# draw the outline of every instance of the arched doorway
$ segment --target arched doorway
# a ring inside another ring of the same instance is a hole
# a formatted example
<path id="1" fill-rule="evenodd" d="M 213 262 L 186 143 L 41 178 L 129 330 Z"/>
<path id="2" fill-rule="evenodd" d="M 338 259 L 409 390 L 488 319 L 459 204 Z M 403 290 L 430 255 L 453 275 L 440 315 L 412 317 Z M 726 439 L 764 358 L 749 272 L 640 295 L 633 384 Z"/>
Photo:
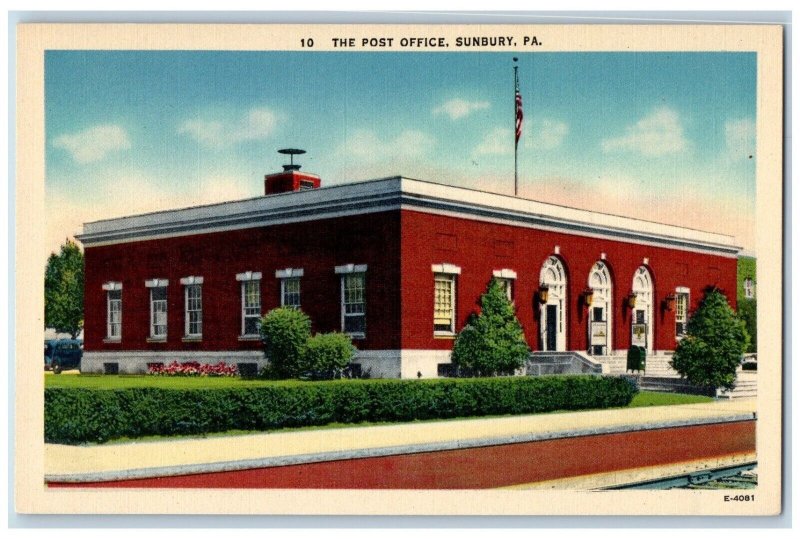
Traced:
<path id="1" fill-rule="evenodd" d="M 540 286 L 542 290 L 546 289 L 547 302 L 540 304 L 540 330 L 542 349 L 548 351 L 566 351 L 566 290 L 567 280 L 564 265 L 558 257 L 550 255 L 543 265 L 540 272 Z"/>
<path id="2" fill-rule="evenodd" d="M 588 306 L 588 331 L 589 341 L 588 352 L 592 355 L 609 355 L 613 346 L 612 335 L 612 311 L 611 307 L 612 295 L 612 279 L 607 265 L 602 261 L 598 261 L 593 266 L 588 277 L 588 287 L 592 291 L 591 302 Z"/>
<path id="3" fill-rule="evenodd" d="M 631 310 L 632 314 L 631 319 L 631 344 L 645 347 L 648 352 L 653 352 L 653 280 L 649 269 L 645 266 L 640 266 L 635 272 L 633 277 L 632 290 L 635 297 L 635 303 Z"/>

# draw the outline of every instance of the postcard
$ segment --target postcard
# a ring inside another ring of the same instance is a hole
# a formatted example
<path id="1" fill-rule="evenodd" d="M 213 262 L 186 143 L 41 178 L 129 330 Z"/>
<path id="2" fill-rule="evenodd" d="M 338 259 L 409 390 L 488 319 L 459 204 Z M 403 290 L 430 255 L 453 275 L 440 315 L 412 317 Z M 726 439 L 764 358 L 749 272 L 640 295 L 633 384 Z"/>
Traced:
<path id="1" fill-rule="evenodd" d="M 24 513 L 331 515 L 775 515 L 782 510 L 782 27 L 765 25 L 493 25 L 25 24 L 18 26 L 16 225 L 16 511 Z M 44 365 L 35 360 L 44 340 Z"/>

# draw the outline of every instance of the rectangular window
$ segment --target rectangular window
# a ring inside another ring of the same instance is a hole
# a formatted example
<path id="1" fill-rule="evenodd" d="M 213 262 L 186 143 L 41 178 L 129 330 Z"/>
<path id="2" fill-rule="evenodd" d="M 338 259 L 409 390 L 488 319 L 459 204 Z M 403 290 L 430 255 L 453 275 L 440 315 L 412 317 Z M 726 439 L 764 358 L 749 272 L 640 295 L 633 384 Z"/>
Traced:
<path id="1" fill-rule="evenodd" d="M 150 337 L 156 339 L 166 339 L 167 335 L 167 287 L 154 287 L 150 289 L 150 318 L 151 322 Z"/>
<path id="2" fill-rule="evenodd" d="M 513 302 L 513 294 L 514 282 L 517 277 L 516 271 L 508 268 L 503 268 L 505 269 L 493 270 L 493 277 L 497 283 L 499 283 L 501 287 L 504 291 L 508 300 Z"/>
<path id="3" fill-rule="evenodd" d="M 501 278 L 495 278 L 497 282 L 498 282 L 505 293 L 508 300 L 513 302 L 513 279 Z"/>
<path id="4" fill-rule="evenodd" d="M 342 325 L 343 332 L 347 333 L 354 337 L 365 338 L 365 273 L 360 272 L 358 273 L 347 273 L 342 275 L 341 279 Z"/>
<path id="5" fill-rule="evenodd" d="M 300 299 L 300 277 L 293 277 L 291 278 L 287 278 L 281 279 L 281 305 L 291 307 L 300 308 L 301 304 Z"/>
<path id="6" fill-rule="evenodd" d="M 680 338 L 686 334 L 688 321 L 689 292 L 676 292 L 675 309 L 676 337 Z"/>
<path id="7" fill-rule="evenodd" d="M 261 280 L 249 280 L 247 281 L 242 281 L 242 335 L 251 336 L 259 334 L 259 323 L 261 315 L 261 294 L 260 290 Z"/>
<path id="8" fill-rule="evenodd" d="M 746 278 L 744 281 L 744 292 L 745 298 L 751 299 L 755 297 L 754 288 L 754 283 L 752 278 Z"/>
<path id="9" fill-rule="evenodd" d="M 450 335 L 455 333 L 455 274 L 434 274 L 434 334 L 445 334 Z"/>
<path id="10" fill-rule="evenodd" d="M 191 284 L 185 286 L 185 334 L 189 337 L 202 337 L 202 284 Z"/>
<path id="11" fill-rule="evenodd" d="M 121 340 L 121 320 L 122 316 L 121 297 L 121 290 L 109 290 L 107 293 L 107 338 L 110 340 Z"/>

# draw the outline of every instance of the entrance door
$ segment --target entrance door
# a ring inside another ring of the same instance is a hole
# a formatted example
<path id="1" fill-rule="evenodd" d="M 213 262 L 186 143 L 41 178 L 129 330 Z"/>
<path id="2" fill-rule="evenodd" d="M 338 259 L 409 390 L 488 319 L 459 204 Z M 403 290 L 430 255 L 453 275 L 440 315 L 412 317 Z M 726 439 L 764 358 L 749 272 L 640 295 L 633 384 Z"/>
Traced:
<path id="1" fill-rule="evenodd" d="M 560 259 L 555 256 L 550 256 L 544 263 L 540 272 L 540 285 L 546 292 L 546 302 L 539 307 L 540 319 L 540 336 L 542 349 L 550 351 L 566 351 L 566 318 L 567 296 L 566 292 L 567 282 L 565 269 Z"/>
<path id="2" fill-rule="evenodd" d="M 631 339 L 631 345 L 640 346 L 644 347 L 651 354 L 653 350 L 653 327 L 654 323 L 653 312 L 653 299 L 654 295 L 653 286 L 653 281 L 650 272 L 646 266 L 640 266 L 635 273 L 632 286 L 633 293 L 635 294 L 635 306 L 632 312 Z"/>
<path id="3" fill-rule="evenodd" d="M 601 332 L 608 327 L 605 310 L 605 306 L 600 307 L 593 307 L 591 310 L 592 313 L 591 322 L 597 323 L 591 326 L 594 333 L 598 333 L 597 328 L 600 327 L 599 332 Z M 606 355 L 606 346 L 598 343 L 603 341 L 601 335 L 590 334 L 591 343 L 591 351 L 592 355 Z M 606 332 L 605 339 L 609 338 Z"/>
<path id="4" fill-rule="evenodd" d="M 558 305 L 547 304 L 546 307 L 546 336 L 545 349 L 548 351 L 556 351 L 557 349 Z"/>
<path id="5" fill-rule="evenodd" d="M 612 312 L 611 308 L 612 288 L 611 274 L 608 267 L 602 259 L 595 263 L 590 273 L 588 281 L 588 289 L 592 291 L 590 304 L 586 305 L 589 309 L 588 324 L 588 350 L 590 354 L 599 356 L 610 355 L 610 349 L 612 345 Z"/>

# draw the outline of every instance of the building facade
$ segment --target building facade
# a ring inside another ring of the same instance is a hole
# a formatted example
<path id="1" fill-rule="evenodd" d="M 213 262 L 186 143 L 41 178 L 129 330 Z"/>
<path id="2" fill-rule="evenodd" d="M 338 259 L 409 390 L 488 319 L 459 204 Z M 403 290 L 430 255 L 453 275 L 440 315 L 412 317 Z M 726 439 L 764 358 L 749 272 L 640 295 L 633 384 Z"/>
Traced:
<path id="1" fill-rule="evenodd" d="M 491 279 L 502 279 L 533 351 L 576 351 L 601 364 L 625 355 L 631 345 L 644 346 L 650 355 L 669 354 L 685 331 L 687 320 L 709 286 L 720 288 L 736 308 L 738 248 L 729 236 L 398 177 L 320 188 L 319 177 L 294 170 L 267 176 L 264 197 L 88 223 L 79 237 L 86 251 L 84 371 L 103 372 L 105 363 L 117 364 L 120 372 L 145 372 L 148 363 L 179 361 L 265 363 L 257 322 L 260 315 L 280 305 L 298 306 L 311 317 L 314 332 L 346 331 L 359 350 L 356 360 L 375 377 L 436 377 L 441 365 L 449 363 L 454 337 L 466 323 Z"/>

